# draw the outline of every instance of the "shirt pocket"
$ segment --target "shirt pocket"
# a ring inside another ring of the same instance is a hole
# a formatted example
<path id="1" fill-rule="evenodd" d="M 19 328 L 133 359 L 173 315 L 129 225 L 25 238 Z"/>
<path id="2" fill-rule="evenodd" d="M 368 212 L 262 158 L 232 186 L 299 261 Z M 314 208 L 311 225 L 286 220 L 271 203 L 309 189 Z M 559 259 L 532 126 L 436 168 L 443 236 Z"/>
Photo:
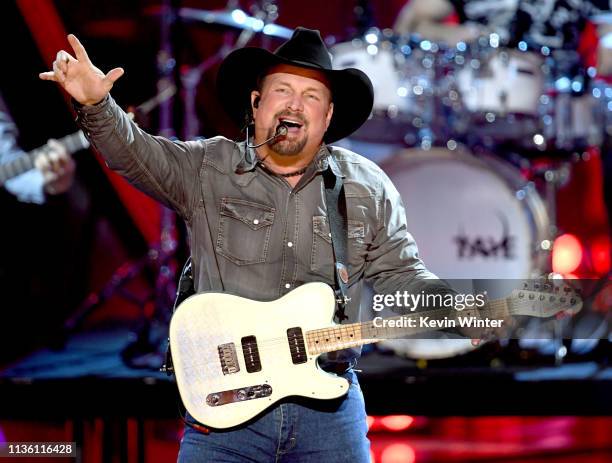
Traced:
<path id="1" fill-rule="evenodd" d="M 312 272 L 333 281 L 334 277 L 334 259 L 329 225 L 326 216 L 313 216 L 313 237 L 310 267 Z M 363 258 L 364 251 L 365 226 L 364 222 L 353 220 L 348 220 L 348 237 L 347 248 L 349 264 L 349 273 L 351 273 Z"/>
<path id="2" fill-rule="evenodd" d="M 216 244 L 216 252 L 237 265 L 247 265 L 267 262 L 272 226 L 274 222 L 275 212 L 274 208 L 266 205 L 239 199 L 223 198 L 220 205 L 218 234 Z"/>

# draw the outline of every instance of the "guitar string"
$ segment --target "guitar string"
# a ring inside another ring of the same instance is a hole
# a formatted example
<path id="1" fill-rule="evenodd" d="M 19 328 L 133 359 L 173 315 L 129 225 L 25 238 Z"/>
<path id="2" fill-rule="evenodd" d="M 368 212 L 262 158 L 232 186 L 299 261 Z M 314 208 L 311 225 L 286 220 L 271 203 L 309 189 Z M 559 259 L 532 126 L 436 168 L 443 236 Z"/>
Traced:
<path id="1" fill-rule="evenodd" d="M 334 325 L 307 331 L 307 333 L 315 333 L 319 331 L 329 330 L 332 331 L 344 329 L 389 329 L 393 332 L 393 328 L 381 328 L 374 327 L 367 322 L 344 325 Z M 271 346 L 286 343 L 288 339 L 286 335 L 284 336 L 271 338 L 267 338 L 257 341 L 258 348 L 261 346 Z M 513 316 L 530 316 L 515 309 L 501 307 L 497 309 L 492 309 L 490 315 L 495 315 L 495 311 L 498 314 L 503 312 Z M 556 314 L 551 314 L 547 316 L 542 316 L 532 315 L 532 318 L 549 318 Z M 416 313 L 404 316 L 417 317 L 422 316 L 425 314 L 416 312 Z M 423 331 L 435 331 L 441 329 L 438 327 L 427 329 Z M 410 328 L 406 327 L 399 327 L 396 329 L 410 331 Z M 533 301 L 525 301 L 524 306 L 532 305 Z M 396 319 L 400 317 L 391 317 L 391 319 Z M 403 335 L 408 335 L 411 333 L 403 333 Z M 560 308 L 557 313 L 563 310 Z M 428 311 L 428 313 L 432 313 L 434 311 Z M 417 331 L 419 330 L 413 329 L 411 331 Z M 324 334 L 320 334 L 321 338 Z M 412 334 L 419 334 L 418 332 Z"/>
<path id="2" fill-rule="evenodd" d="M 338 325 L 307 331 L 304 337 L 304 349 L 308 355 L 319 355 L 326 352 L 367 344 L 364 340 L 374 340 L 378 341 L 383 339 L 367 337 L 362 336 L 358 339 L 341 341 L 334 340 L 330 346 L 322 343 L 321 348 L 323 348 L 322 352 L 311 354 L 309 347 L 316 349 L 316 346 L 309 346 L 308 333 L 314 333 L 318 331 L 322 333 L 310 337 L 324 336 L 324 331 L 328 330 L 335 333 L 336 331 L 353 329 L 371 329 L 372 327 L 368 322 L 345 325 Z M 288 339 L 285 335 L 284 337 L 268 338 L 257 342 L 257 351 L 269 351 L 273 350 L 278 351 L 278 347 L 288 343 Z M 497 309 L 489 309 L 493 312 L 497 311 L 520 316 L 525 314 L 512 308 L 501 307 Z M 191 362 L 191 367 L 195 366 L 218 365 L 219 361 L 216 357 L 214 360 L 203 363 Z M 512 303 L 515 305 L 531 306 L 536 300 L 527 300 Z M 424 331 L 436 331 L 441 328 L 431 328 Z M 539 317 L 535 316 L 532 318 L 551 318 L 549 317 Z M 399 328 L 399 330 L 406 330 L 406 328 Z M 403 335 L 408 335 L 411 333 L 403 333 Z M 563 309 L 558 309 L 557 313 L 561 311 Z M 502 301 L 491 301 L 500 303 Z M 388 338 L 392 340 L 398 338 Z M 332 345 L 334 349 L 329 349 Z M 286 356 L 285 351 L 282 356 Z M 266 357 L 270 357 L 269 352 Z M 414 315 L 422 315 L 418 313 Z"/>

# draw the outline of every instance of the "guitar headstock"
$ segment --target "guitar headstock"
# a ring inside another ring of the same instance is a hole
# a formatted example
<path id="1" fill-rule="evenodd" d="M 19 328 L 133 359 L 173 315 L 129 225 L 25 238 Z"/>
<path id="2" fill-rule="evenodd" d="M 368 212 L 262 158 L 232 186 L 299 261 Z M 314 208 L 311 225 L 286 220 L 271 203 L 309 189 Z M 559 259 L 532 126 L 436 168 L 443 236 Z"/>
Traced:
<path id="1" fill-rule="evenodd" d="M 582 307 L 582 299 L 579 293 L 568 285 L 545 282 L 532 282 L 530 283 L 525 283 L 521 289 L 515 289 L 507 299 L 508 305 L 511 313 L 515 315 L 525 315 L 535 317 L 546 318 L 554 316 L 560 312 L 564 312 L 573 315 L 579 312 Z"/>

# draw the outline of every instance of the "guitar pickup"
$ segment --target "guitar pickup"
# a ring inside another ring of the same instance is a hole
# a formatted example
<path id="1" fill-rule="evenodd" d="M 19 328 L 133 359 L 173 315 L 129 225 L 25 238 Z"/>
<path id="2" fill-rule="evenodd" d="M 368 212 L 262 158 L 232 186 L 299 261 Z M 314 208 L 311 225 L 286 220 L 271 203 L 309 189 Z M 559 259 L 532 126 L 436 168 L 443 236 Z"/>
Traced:
<path id="1" fill-rule="evenodd" d="M 301 364 L 307 362 L 307 354 L 302 331 L 301 327 L 295 327 L 287 329 L 287 338 L 291 356 L 293 364 Z"/>
<path id="2" fill-rule="evenodd" d="M 268 384 L 262 384 L 264 385 L 259 385 L 212 393 L 206 397 L 206 404 L 212 407 L 219 406 L 231 403 L 241 402 L 270 396 L 272 393 L 272 387 Z"/>
<path id="3" fill-rule="evenodd" d="M 241 341 L 246 371 L 249 373 L 258 372 L 262 370 L 262 367 L 259 353 L 257 340 L 255 336 L 246 336 L 241 339 Z"/>
<path id="4" fill-rule="evenodd" d="M 224 375 L 232 374 L 240 372 L 240 368 L 234 343 L 227 343 L 218 346 L 218 351 L 221 368 Z"/>

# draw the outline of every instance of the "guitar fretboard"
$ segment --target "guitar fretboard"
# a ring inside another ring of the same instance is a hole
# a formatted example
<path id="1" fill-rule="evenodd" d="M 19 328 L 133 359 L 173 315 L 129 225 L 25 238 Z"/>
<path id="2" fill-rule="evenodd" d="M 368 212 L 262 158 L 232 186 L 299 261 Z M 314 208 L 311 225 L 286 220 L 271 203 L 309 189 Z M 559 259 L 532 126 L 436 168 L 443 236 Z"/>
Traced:
<path id="1" fill-rule="evenodd" d="M 557 287 L 555 292 L 546 292 L 523 290 L 516 290 L 511 297 L 487 301 L 483 308 L 467 308 L 459 313 L 453 308 L 439 308 L 431 310 L 413 312 L 403 315 L 384 319 L 385 323 L 381 326 L 373 321 L 340 325 L 308 331 L 306 335 L 308 354 L 315 355 L 377 342 L 386 339 L 392 339 L 446 328 L 435 323 L 429 324 L 419 324 L 419 319 L 425 317 L 438 321 L 452 320 L 459 316 L 476 318 L 489 317 L 493 319 L 504 319 L 511 316 L 526 315 L 534 317 L 545 318 L 552 316 L 562 309 L 575 311 L 580 310 L 582 303 L 579 297 L 567 287 L 562 291 Z M 394 326 L 390 322 L 399 322 L 403 322 Z M 407 323 L 413 319 L 413 323 Z"/>
<path id="2" fill-rule="evenodd" d="M 27 154 L 5 164 L 0 165 L 0 185 L 2 185 L 8 180 L 34 168 L 34 163 L 37 157 L 48 150 L 48 145 L 35 149 L 27 153 Z M 57 141 L 61 144 L 64 145 L 68 154 L 72 154 L 76 152 L 89 147 L 89 143 L 82 131 L 78 131 Z"/>
<path id="3" fill-rule="evenodd" d="M 440 320 L 447 318 L 451 319 L 457 316 L 457 311 L 452 308 L 442 308 L 433 310 L 414 312 L 395 317 L 385 318 L 386 322 L 415 319 L 415 327 L 389 327 L 388 323 L 384 326 L 378 326 L 372 321 L 342 325 L 315 330 L 307 331 L 306 336 L 309 354 L 320 354 L 377 342 L 387 339 L 393 339 L 425 332 L 439 330 L 440 327 L 421 326 L 418 322 L 418 318 L 425 317 Z M 515 312 L 507 303 L 506 299 L 499 299 L 486 302 L 486 314 L 495 318 L 511 315 Z M 461 312 L 462 317 L 479 316 L 479 311 L 474 309 L 466 309 Z"/>

